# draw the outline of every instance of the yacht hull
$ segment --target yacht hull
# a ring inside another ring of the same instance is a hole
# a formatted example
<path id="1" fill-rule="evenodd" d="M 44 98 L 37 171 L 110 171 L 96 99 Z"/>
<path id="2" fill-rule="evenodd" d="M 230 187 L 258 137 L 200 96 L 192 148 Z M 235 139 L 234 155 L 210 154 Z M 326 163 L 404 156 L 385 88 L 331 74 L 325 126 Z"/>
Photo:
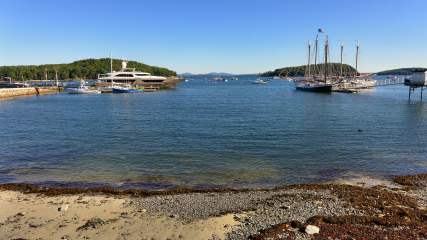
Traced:
<path id="1" fill-rule="evenodd" d="M 132 87 L 136 87 L 140 88 L 142 87 L 146 88 L 165 89 L 171 89 L 181 82 L 185 80 L 181 78 L 165 78 L 165 79 L 153 81 L 154 80 L 144 79 L 113 79 L 114 83 L 118 83 L 120 84 L 125 83 L 129 83 Z M 111 80 L 105 78 L 103 83 L 101 78 L 100 81 L 95 83 L 94 86 L 97 87 L 103 88 L 108 87 L 106 88 L 111 87 Z"/>

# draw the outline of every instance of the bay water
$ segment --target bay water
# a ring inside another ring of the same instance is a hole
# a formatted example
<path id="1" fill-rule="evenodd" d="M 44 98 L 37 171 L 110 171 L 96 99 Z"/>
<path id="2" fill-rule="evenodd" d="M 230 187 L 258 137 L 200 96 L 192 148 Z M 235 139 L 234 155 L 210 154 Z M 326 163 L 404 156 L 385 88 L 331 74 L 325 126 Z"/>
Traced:
<path id="1" fill-rule="evenodd" d="M 244 77 L 223 82 L 200 78 L 178 84 L 174 89 L 147 93 L 76 95 L 65 92 L 0 100 L 0 183 L 31 183 L 52 186 L 72 186 L 76 187 L 109 186 L 120 188 L 151 189 L 169 189 L 175 187 L 209 188 L 213 187 L 252 188 L 270 188 L 287 184 L 330 181 L 349 178 L 387 179 L 394 176 L 427 173 L 427 102 L 420 98 L 419 88 L 408 100 L 408 87 L 397 85 L 379 86 L 374 89 L 361 90 L 357 93 L 309 93 L 295 90 L 293 83 L 285 80 L 272 80 L 265 84 L 250 84 L 256 77 Z"/>

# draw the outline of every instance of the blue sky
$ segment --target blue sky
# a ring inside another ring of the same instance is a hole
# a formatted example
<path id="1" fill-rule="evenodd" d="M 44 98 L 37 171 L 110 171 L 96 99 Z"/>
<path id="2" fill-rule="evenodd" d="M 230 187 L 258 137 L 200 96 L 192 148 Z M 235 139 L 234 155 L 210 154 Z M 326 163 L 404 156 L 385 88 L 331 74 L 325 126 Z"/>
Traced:
<path id="1" fill-rule="evenodd" d="M 283 67 L 304 65 L 307 60 L 307 43 L 310 38 L 313 43 L 319 27 L 326 32 L 320 36 L 319 48 L 323 48 L 325 36 L 329 35 L 331 57 L 334 62 L 339 62 L 341 40 L 345 40 L 344 62 L 355 66 L 356 39 L 360 41 L 360 49 L 359 70 L 363 72 L 374 72 L 404 67 L 427 67 L 427 20 L 426 16 L 427 0 L 347 1 L 342 0 L 318 1 L 254 0 L 199 0 L 195 1 L 183 0 L 178 1 L 160 0 L 142 1 L 40 0 L 0 0 L 0 33 L 0 66 L 55 64 L 66 63 L 89 58 L 100 58 L 109 57 L 112 50 L 114 58 L 125 58 L 150 65 L 168 68 L 178 73 L 189 72 L 193 73 L 224 72 L 238 74 L 263 72 Z"/>

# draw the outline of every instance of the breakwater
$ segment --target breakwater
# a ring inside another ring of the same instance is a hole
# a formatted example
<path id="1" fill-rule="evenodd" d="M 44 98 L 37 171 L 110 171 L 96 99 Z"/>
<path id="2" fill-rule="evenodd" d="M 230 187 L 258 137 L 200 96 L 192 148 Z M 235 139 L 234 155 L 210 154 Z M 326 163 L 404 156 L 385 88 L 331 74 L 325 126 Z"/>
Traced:
<path id="1" fill-rule="evenodd" d="M 62 91 L 65 89 L 62 87 L 53 86 L 49 86 L 47 87 L 38 87 L 18 88 L 1 88 L 0 91 L 0 98 L 10 98 L 19 96 L 32 95 L 47 93 L 54 92 Z"/>

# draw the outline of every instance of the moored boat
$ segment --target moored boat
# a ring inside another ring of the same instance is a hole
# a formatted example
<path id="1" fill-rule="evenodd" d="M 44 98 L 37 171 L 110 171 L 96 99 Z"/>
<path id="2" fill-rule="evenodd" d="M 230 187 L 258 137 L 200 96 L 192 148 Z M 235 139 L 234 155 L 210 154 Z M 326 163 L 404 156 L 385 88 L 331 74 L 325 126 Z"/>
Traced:
<path id="1" fill-rule="evenodd" d="M 300 84 L 296 85 L 296 89 L 298 90 L 310 92 L 331 92 L 332 90 L 332 84 L 321 84 L 310 81 L 305 83 L 298 83 Z"/>
<path id="2" fill-rule="evenodd" d="M 311 40 L 309 40 L 308 51 L 308 75 L 307 77 L 302 79 L 294 78 L 293 81 L 297 90 L 305 91 L 310 92 L 331 92 L 332 90 L 332 84 L 328 83 L 327 82 L 327 64 L 328 42 L 328 37 L 326 37 L 325 46 L 325 61 L 324 80 L 317 80 L 313 77 L 310 76 L 310 56 L 311 44 Z M 316 40 L 316 56 L 317 54 L 317 38 Z"/>
<path id="3" fill-rule="evenodd" d="M 254 80 L 250 83 L 255 84 L 266 84 L 267 82 L 267 81 L 260 79 L 256 79 L 258 80 Z"/>
<path id="4" fill-rule="evenodd" d="M 68 88 L 67 90 L 69 94 L 100 94 L 101 92 L 100 90 L 96 89 L 93 88 L 85 85 L 85 81 L 82 80 L 79 86 L 75 88 Z"/>
<path id="5" fill-rule="evenodd" d="M 143 92 L 143 89 L 139 89 L 131 86 L 128 84 L 124 84 L 126 85 L 116 86 L 112 87 L 113 94 L 114 93 L 128 93 Z"/>
<path id="6" fill-rule="evenodd" d="M 114 88 L 112 89 L 113 93 L 128 93 L 143 92 L 143 90 L 141 89 L 124 89 L 118 88 Z"/>
<path id="7" fill-rule="evenodd" d="M 97 75 L 99 81 L 94 84 L 96 87 L 105 88 L 103 87 L 110 88 L 113 81 L 118 84 L 128 83 L 132 86 L 149 87 L 153 87 L 157 89 L 166 89 L 175 87 L 179 83 L 186 79 L 176 77 L 172 77 L 154 76 L 147 72 L 136 71 L 136 68 L 127 68 L 128 61 L 123 57 L 122 65 L 122 69 L 118 71 L 112 71 L 112 65 L 111 68 L 111 72 Z"/>
<path id="8" fill-rule="evenodd" d="M 358 76 L 358 61 L 359 45 L 359 41 L 357 41 L 356 54 L 356 60 L 355 71 L 354 76 L 350 76 L 345 78 L 341 77 L 339 78 L 338 82 L 334 86 L 333 90 L 336 91 L 350 90 L 368 88 L 372 88 L 376 86 L 376 84 L 377 80 L 369 78 L 370 77 L 374 75 L 372 74 L 367 74 Z M 341 50 L 341 67 L 342 65 L 342 60 L 343 50 L 344 46 L 342 41 Z M 342 71 L 341 69 L 340 76 L 342 76 Z"/>

